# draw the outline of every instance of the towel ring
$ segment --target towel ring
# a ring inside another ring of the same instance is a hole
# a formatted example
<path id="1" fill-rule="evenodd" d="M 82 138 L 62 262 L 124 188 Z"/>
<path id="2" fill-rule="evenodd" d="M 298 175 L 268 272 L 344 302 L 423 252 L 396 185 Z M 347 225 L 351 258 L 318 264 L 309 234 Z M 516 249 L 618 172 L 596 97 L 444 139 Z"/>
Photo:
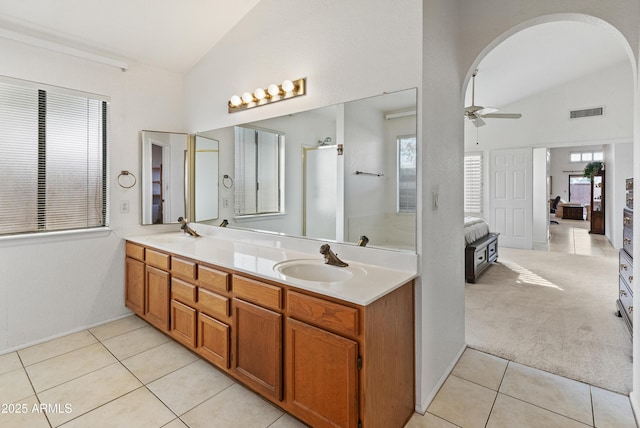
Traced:
<path id="1" fill-rule="evenodd" d="M 222 183 L 225 188 L 230 189 L 233 187 L 234 183 L 233 178 L 231 177 L 227 174 L 226 173 L 223 177 Z"/>
<path id="2" fill-rule="evenodd" d="M 118 176 L 117 181 L 119 186 L 126 189 L 132 188 L 136 184 L 137 180 L 134 174 L 128 171 L 121 171 L 121 172 Z M 127 186 L 122 184 L 121 179 L 122 176 L 132 176 L 133 178 L 133 183 Z"/>

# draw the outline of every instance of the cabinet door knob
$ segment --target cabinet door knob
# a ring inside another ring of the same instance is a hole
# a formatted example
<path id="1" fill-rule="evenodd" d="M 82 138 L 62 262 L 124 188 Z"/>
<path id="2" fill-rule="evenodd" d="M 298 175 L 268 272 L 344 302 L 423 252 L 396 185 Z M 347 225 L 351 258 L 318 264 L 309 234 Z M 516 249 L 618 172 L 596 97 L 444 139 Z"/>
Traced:
<path id="1" fill-rule="evenodd" d="M 629 244 L 631 243 L 631 239 L 624 237 L 623 240 L 624 244 Z"/>
<path id="2" fill-rule="evenodd" d="M 620 269 L 623 270 L 627 270 L 627 265 L 622 263 L 620 265 Z"/>
<path id="3" fill-rule="evenodd" d="M 632 220 L 630 217 L 625 216 L 623 222 L 625 224 L 630 224 Z"/>
<path id="4" fill-rule="evenodd" d="M 633 275 L 630 275 L 629 278 L 629 282 L 632 282 L 633 280 Z"/>
<path id="5" fill-rule="evenodd" d="M 624 290 L 619 290 L 620 297 L 621 296 L 626 297 L 627 295 L 626 291 Z"/>
<path id="6" fill-rule="evenodd" d="M 631 314 L 632 314 L 633 310 L 633 306 L 630 306 L 628 309 L 628 313 Z"/>

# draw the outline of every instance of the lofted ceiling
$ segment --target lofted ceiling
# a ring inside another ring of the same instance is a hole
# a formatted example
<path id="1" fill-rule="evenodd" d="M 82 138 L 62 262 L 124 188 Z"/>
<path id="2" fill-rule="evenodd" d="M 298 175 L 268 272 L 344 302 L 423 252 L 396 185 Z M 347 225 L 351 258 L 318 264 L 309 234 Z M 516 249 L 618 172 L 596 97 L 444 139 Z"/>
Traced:
<path id="1" fill-rule="evenodd" d="M 26 35 L 101 54 L 126 62 L 135 61 L 182 74 L 189 70 L 257 4 L 258 0 L 0 0 L 0 38 L 3 30 Z M 478 66 L 479 71 L 476 81 L 476 104 L 500 108 L 518 100 L 614 64 L 627 58 L 620 42 L 605 29 L 592 24 L 573 22 L 553 22 L 539 25 L 520 31 L 503 42 L 485 56 Z M 468 85 L 465 105 L 471 104 L 470 85 Z"/>
<path id="2" fill-rule="evenodd" d="M 257 4 L 259 0 L 18 0 L 0 0 L 0 28 L 25 35 L 108 56 L 126 62 L 133 60 L 170 71 L 182 73 L 189 70 Z"/>
<path id="3" fill-rule="evenodd" d="M 513 35 L 498 45 L 483 58 L 477 67 L 478 71 L 476 79 L 475 104 L 499 108 L 535 94 L 561 85 L 577 78 L 591 74 L 626 60 L 630 66 L 629 58 L 619 39 L 606 28 L 581 22 L 563 21 L 542 24 L 527 28 Z M 465 106 L 471 105 L 471 83 L 466 91 Z"/>

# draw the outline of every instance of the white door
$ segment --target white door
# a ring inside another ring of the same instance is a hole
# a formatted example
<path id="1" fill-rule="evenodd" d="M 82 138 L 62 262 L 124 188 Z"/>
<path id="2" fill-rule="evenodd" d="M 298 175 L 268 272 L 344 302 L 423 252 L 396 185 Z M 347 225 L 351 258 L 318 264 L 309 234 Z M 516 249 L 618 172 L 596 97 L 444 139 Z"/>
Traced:
<path id="1" fill-rule="evenodd" d="M 533 191 L 532 174 L 532 150 L 527 148 L 492 151 L 490 157 L 490 217 L 489 221 L 492 231 L 500 233 L 499 242 L 500 246 L 516 248 L 531 249 L 533 244 L 532 229 L 532 195 Z"/>

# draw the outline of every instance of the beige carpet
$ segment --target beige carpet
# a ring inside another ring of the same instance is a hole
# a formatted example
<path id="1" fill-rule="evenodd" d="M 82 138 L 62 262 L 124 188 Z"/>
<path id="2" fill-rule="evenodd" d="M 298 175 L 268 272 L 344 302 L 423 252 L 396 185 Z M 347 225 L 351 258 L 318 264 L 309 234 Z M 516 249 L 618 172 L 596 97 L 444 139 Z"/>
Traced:
<path id="1" fill-rule="evenodd" d="M 622 318 L 615 316 L 618 287 L 618 259 L 611 257 L 597 257 L 547 252 L 500 248 L 499 263 L 488 268 L 475 284 L 466 284 L 466 341 L 470 347 L 526 365 L 627 395 L 632 388 L 632 344 L 630 334 Z"/>

